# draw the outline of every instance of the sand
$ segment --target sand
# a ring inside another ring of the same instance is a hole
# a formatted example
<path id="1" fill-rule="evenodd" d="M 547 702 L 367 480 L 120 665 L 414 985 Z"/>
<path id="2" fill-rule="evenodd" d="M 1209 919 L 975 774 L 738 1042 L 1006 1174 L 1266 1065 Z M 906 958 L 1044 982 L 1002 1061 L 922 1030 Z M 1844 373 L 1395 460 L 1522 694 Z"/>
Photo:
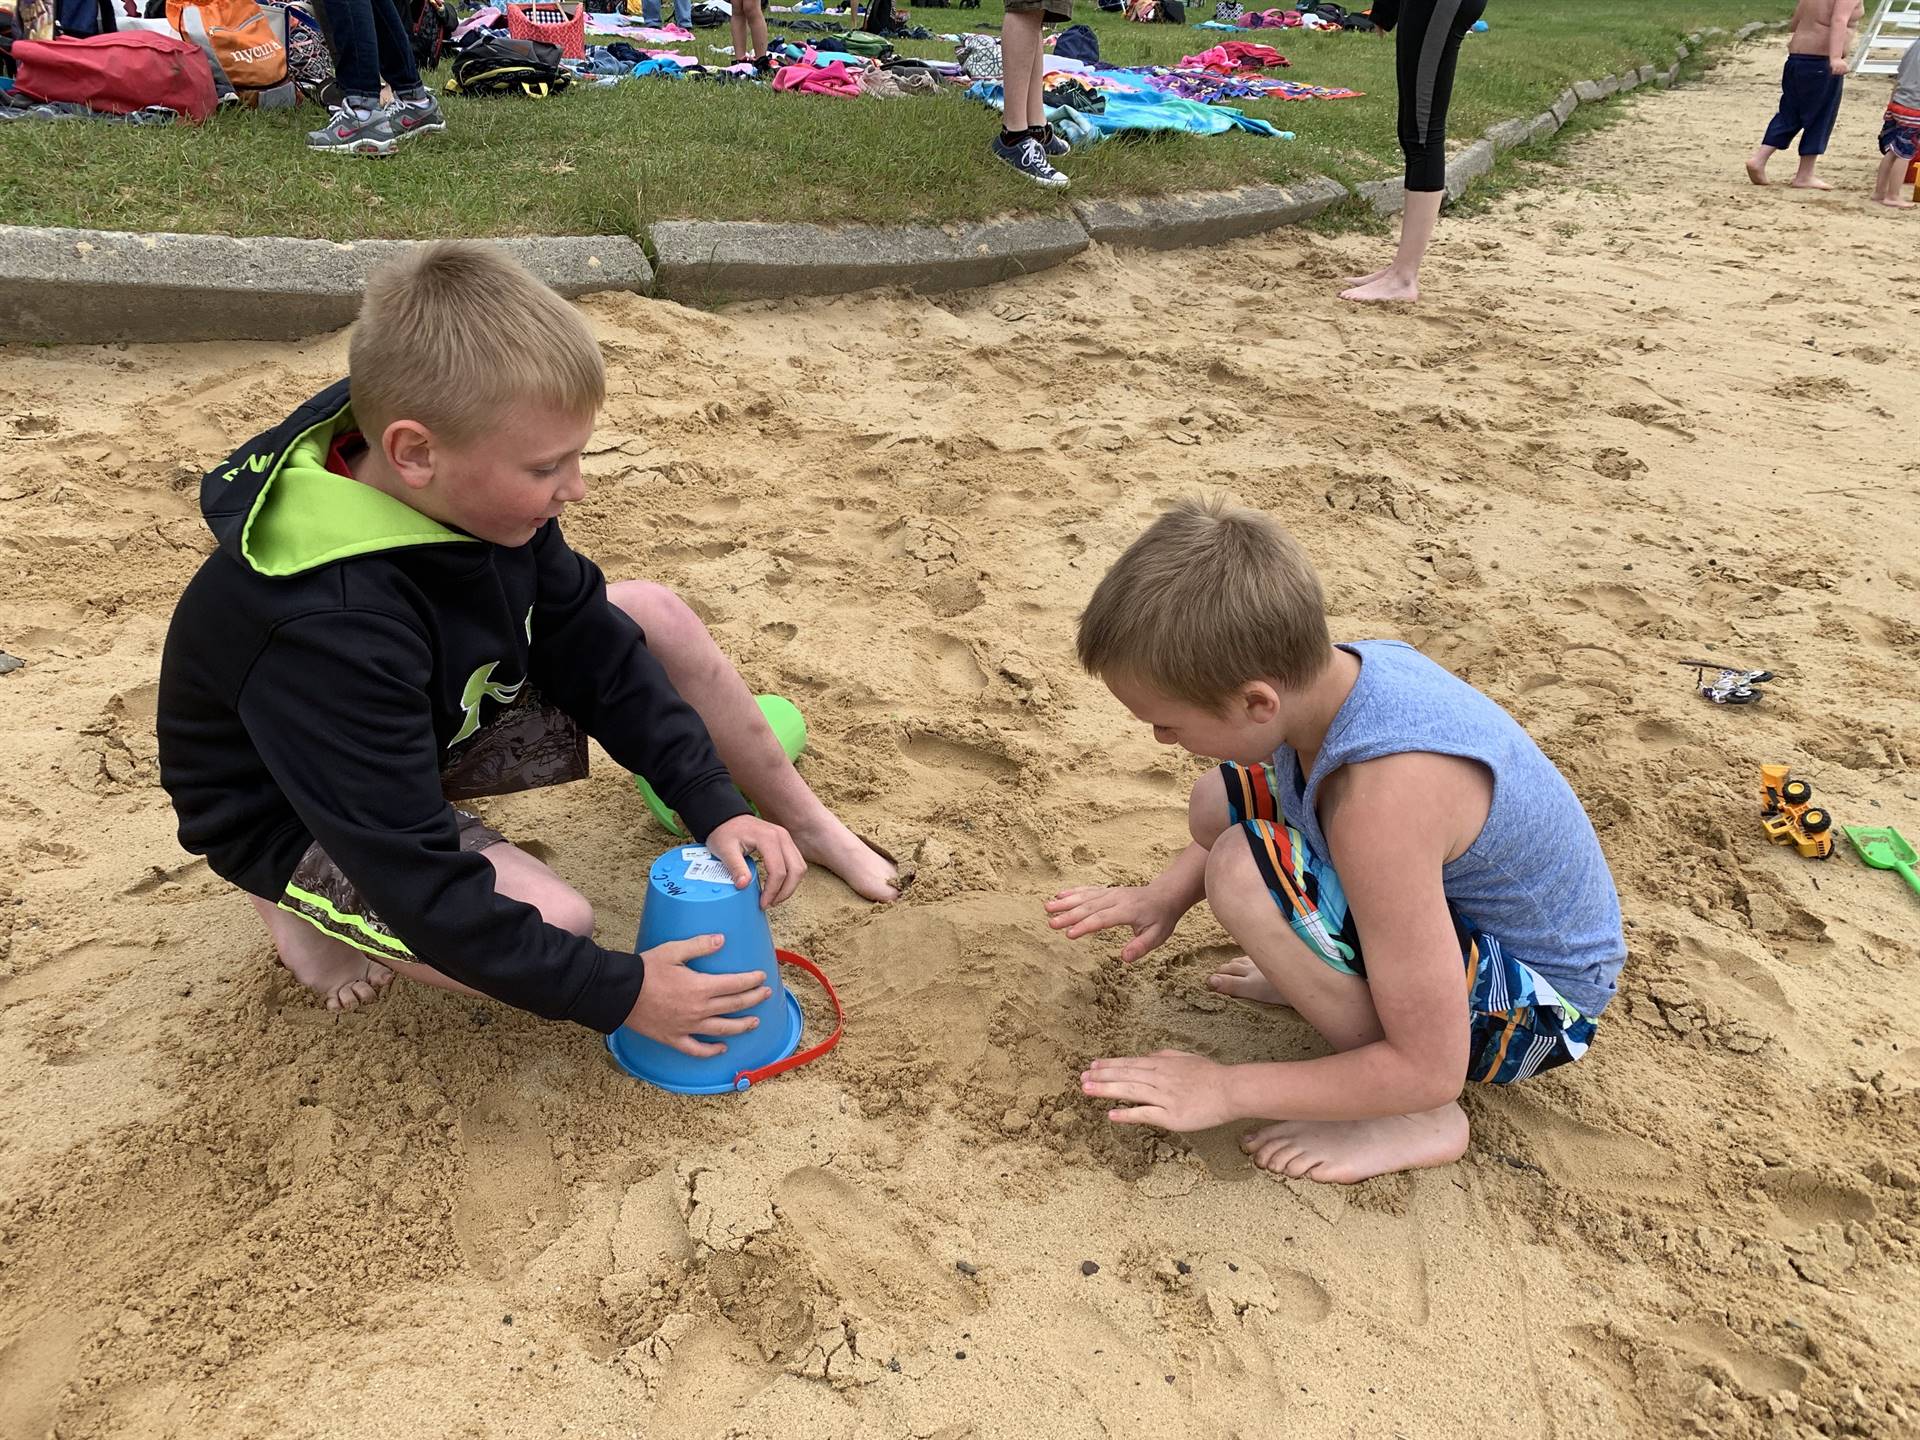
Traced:
<path id="1" fill-rule="evenodd" d="M 777 918 L 779 940 L 826 965 L 851 1009 L 838 1053 L 737 1100 L 676 1100 L 620 1077 L 590 1033 L 415 989 L 354 1017 L 329 1017 L 275 969 L 249 906 L 175 846 L 151 735 L 159 651 L 171 602 L 208 544 L 193 501 L 202 466 L 344 368 L 344 336 L 305 344 L 10 351 L 0 375 L 0 646 L 29 661 L 0 691 L 0 1437 L 624 1436 L 1914 1435 L 1920 1428 L 1919 899 L 1845 855 L 1821 866 L 1763 843 L 1754 790 L 1761 761 L 1791 761 L 1846 822 L 1920 824 L 1920 567 L 1911 364 L 1920 221 L 1865 206 L 1881 87 L 1852 86 L 1823 197 L 1748 187 L 1739 163 L 1772 106 L 1776 55 L 1754 48 L 1704 88 L 1644 98 L 1540 187 L 1444 227 L 1420 310 L 1349 309 L 1331 299 L 1337 276 L 1375 264 L 1381 240 L 1283 235 L 1198 254 L 1092 256 L 1020 284 L 938 299 L 880 296 L 703 314 L 627 297 L 590 302 L 614 385 L 571 536 L 615 574 L 655 576 L 689 596 L 754 685 L 796 698 L 815 728 L 805 773 L 832 804 L 918 866 L 908 899 L 877 910 L 821 875 Z M 1474 1148 L 1461 1165 L 1344 1189 L 1277 1181 L 1248 1167 L 1230 1129 L 1181 1138 L 1113 1129 L 1074 1087 L 1085 1058 L 1178 1044 L 1231 1060 L 1314 1054 L 1302 1023 L 1204 990 L 1225 938 L 1200 914 L 1138 966 L 1043 928 L 1040 897 L 1078 878 L 1144 879 L 1176 847 L 1195 760 L 1158 746 L 1070 663 L 1072 621 L 1103 567 L 1167 499 L 1207 485 L 1275 511 L 1322 562 L 1339 635 L 1405 637 L 1508 704 L 1565 770 L 1594 815 L 1625 899 L 1633 959 L 1589 1059 L 1514 1090 L 1470 1093 Z M 591 782 L 487 807 L 592 897 L 607 944 L 627 941 L 660 832 L 604 756 Z M 1712 708 L 1675 661 L 1699 652 L 1781 671 L 1758 708 Z"/>

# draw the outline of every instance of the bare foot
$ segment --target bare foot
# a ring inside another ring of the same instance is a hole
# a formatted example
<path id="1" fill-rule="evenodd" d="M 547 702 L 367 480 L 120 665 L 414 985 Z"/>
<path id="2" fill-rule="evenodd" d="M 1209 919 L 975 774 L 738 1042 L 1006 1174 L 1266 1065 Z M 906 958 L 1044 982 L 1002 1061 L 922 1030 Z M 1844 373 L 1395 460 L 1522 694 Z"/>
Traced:
<path id="1" fill-rule="evenodd" d="M 1221 993 L 1267 1005 L 1278 1006 L 1287 1004 L 1282 995 L 1249 958 L 1243 956 L 1225 962 L 1207 982 L 1210 988 Z"/>
<path id="2" fill-rule="evenodd" d="M 1750 157 L 1745 164 L 1746 172 L 1752 184 L 1759 186 L 1766 186 L 1770 183 L 1766 175 L 1765 164 Z"/>
<path id="3" fill-rule="evenodd" d="M 1378 278 L 1341 292 L 1340 299 L 1357 302 L 1416 302 L 1419 298 L 1418 281 L 1402 279 L 1389 269 Z"/>
<path id="4" fill-rule="evenodd" d="M 1902 209 L 1915 208 L 1915 203 L 1912 199 L 1896 198 L 1881 198 L 1876 202 L 1889 208 Z"/>
<path id="5" fill-rule="evenodd" d="M 900 881 L 896 866 L 848 829 L 842 821 L 822 808 L 822 818 L 808 825 L 793 825 L 788 827 L 804 859 L 834 872 L 856 893 L 869 900 L 884 903 L 898 899 Z"/>
<path id="6" fill-rule="evenodd" d="M 1791 184 L 1791 188 L 1819 191 L 1831 191 L 1834 187 L 1826 181 L 1816 178 L 1803 180 L 1796 178 Z"/>
<path id="7" fill-rule="evenodd" d="M 393 970 L 339 942 L 325 942 L 290 962 L 283 962 L 298 981 L 322 1000 L 329 1011 L 349 1012 L 378 999 L 393 980 Z"/>
<path id="8" fill-rule="evenodd" d="M 1389 265 L 1363 276 L 1355 276 L 1345 277 L 1341 283 L 1350 287 L 1358 287 L 1373 283 L 1386 275 L 1392 267 Z"/>
<path id="9" fill-rule="evenodd" d="M 1281 1176 L 1347 1185 L 1386 1173 L 1453 1163 L 1465 1153 L 1468 1137 L 1468 1120 L 1457 1101 L 1428 1112 L 1355 1121 L 1280 1121 L 1242 1137 L 1242 1147 L 1259 1166 Z"/>

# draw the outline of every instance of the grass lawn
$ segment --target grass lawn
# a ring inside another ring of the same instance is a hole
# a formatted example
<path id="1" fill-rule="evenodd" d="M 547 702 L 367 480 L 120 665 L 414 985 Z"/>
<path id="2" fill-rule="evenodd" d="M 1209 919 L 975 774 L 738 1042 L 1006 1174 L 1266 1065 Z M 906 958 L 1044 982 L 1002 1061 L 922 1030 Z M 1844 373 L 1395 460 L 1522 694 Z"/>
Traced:
<path id="1" fill-rule="evenodd" d="M 451 128 L 383 161 L 309 154 L 301 136 L 320 119 L 316 111 L 225 113 L 203 127 L 138 128 L 79 122 L 12 122 L 0 158 L 0 217 L 10 223 L 113 229 L 354 238 L 616 233 L 641 235 L 655 219 L 946 220 L 1061 208 L 1072 198 L 1215 189 L 1322 173 L 1350 182 L 1398 173 L 1392 41 L 1379 35 L 1262 31 L 1244 37 L 1273 45 L 1293 61 L 1288 79 L 1366 92 L 1359 100 L 1245 103 L 1244 109 L 1298 135 L 1293 143 L 1238 134 L 1114 139 L 1063 161 L 1074 182 L 1068 196 L 1027 185 L 985 153 L 994 117 L 962 94 L 855 101 L 772 93 L 768 88 L 643 78 L 546 100 L 442 98 Z M 1642 63 L 1670 61 L 1675 40 L 1693 30 L 1786 16 L 1788 0 L 1494 0 L 1487 34 L 1470 36 L 1463 49 L 1450 129 L 1456 137 L 1476 136 L 1494 121 L 1544 110 L 1567 84 Z M 1103 59 L 1123 64 L 1170 63 L 1230 36 L 1187 26 L 1133 24 L 1080 0 L 1081 18 L 1098 33 Z M 1001 0 L 985 0 L 980 10 L 913 8 L 912 19 L 937 33 L 999 26 Z M 952 59 L 951 44 L 903 41 L 903 52 Z M 725 29 L 698 32 L 695 47 L 728 43 Z M 1204 0 L 1189 5 L 1194 20 L 1212 14 Z"/>

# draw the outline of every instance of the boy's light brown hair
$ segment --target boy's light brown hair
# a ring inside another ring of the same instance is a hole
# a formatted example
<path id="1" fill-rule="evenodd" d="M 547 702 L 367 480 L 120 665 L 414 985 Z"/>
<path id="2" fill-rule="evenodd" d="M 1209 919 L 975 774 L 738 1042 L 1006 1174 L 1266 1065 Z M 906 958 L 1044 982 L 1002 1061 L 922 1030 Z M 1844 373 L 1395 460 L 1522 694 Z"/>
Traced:
<path id="1" fill-rule="evenodd" d="M 1096 676 L 1119 674 L 1172 698 L 1219 713 L 1229 696 L 1242 685 L 1259 679 L 1296 689 L 1316 678 L 1330 661 L 1331 647 L 1321 585 L 1304 550 L 1267 515 L 1213 498 L 1180 500 L 1134 541 L 1102 579 L 1080 619 L 1077 647 L 1081 664 Z"/>
<path id="2" fill-rule="evenodd" d="M 575 417 L 595 414 L 605 398 L 602 354 L 586 323 L 567 302 L 497 248 L 474 241 L 444 241 L 423 246 L 377 269 L 370 277 L 349 350 L 351 401 L 360 430 L 372 438 L 396 420 L 414 420 L 444 442 L 467 445 L 491 432 L 505 409 L 526 405 Z"/>

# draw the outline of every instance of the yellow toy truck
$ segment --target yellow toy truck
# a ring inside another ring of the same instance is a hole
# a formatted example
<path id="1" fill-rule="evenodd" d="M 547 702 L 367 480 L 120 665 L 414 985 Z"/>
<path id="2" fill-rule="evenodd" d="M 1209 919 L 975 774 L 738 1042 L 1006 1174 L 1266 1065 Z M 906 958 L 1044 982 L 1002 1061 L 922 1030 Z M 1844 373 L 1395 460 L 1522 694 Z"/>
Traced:
<path id="1" fill-rule="evenodd" d="M 1833 851 L 1832 816 L 1826 809 L 1812 804 L 1813 789 L 1806 781 L 1790 778 L 1790 767 L 1783 764 L 1768 764 L 1761 767 L 1763 809 L 1760 822 L 1769 840 L 1776 845 L 1792 845 L 1803 857 L 1826 859 Z"/>

